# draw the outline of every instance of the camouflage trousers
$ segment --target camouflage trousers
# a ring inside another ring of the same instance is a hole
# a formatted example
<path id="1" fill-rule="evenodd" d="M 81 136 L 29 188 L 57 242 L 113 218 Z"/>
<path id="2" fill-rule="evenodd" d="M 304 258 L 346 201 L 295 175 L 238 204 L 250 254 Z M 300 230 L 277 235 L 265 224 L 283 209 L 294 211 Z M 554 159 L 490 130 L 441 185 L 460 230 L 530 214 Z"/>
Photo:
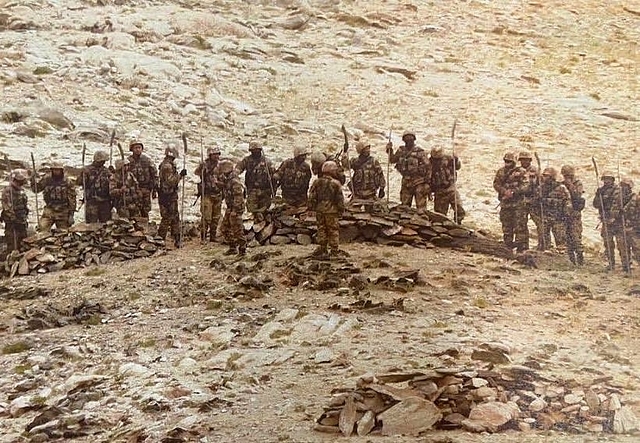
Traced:
<path id="1" fill-rule="evenodd" d="M 139 214 L 139 218 L 140 218 L 148 222 L 149 218 L 149 213 L 151 209 L 151 190 L 145 189 L 139 189 L 139 198 L 137 198 L 137 202 Z"/>
<path id="2" fill-rule="evenodd" d="M 627 229 L 627 240 L 631 254 L 634 260 L 638 263 L 640 263 L 640 229 Z"/>
<path id="3" fill-rule="evenodd" d="M 615 251 L 616 245 L 621 259 L 623 270 L 628 270 L 630 265 L 630 251 L 628 239 L 626 237 L 626 233 L 624 233 L 622 227 L 615 224 L 605 224 L 603 221 L 601 229 L 601 237 L 602 237 L 605 249 L 605 254 L 608 261 L 608 268 L 612 270 L 615 266 Z"/>
<path id="4" fill-rule="evenodd" d="M 209 233 L 210 241 L 214 241 L 217 233 L 217 229 L 221 216 L 222 195 L 208 195 L 202 198 L 202 215 L 204 224 L 201 229 L 201 237 L 204 241 Z"/>
<path id="5" fill-rule="evenodd" d="M 505 207 L 501 207 L 499 216 L 502 227 L 504 244 L 509 248 L 517 248 L 518 252 L 521 252 L 527 250 L 529 246 L 529 235 L 527 223 L 527 211 L 526 207 L 517 206 L 515 207 Z"/>
<path id="6" fill-rule="evenodd" d="M 272 197 L 270 189 L 253 189 L 248 191 L 246 204 L 247 206 L 247 210 L 252 213 L 255 222 L 260 222 L 265 219 L 265 215 L 271 205 Z"/>
<path id="7" fill-rule="evenodd" d="M 119 218 L 132 220 L 135 219 L 144 219 L 140 210 L 138 203 L 134 201 L 127 201 L 127 205 L 119 205 L 116 207 L 117 213 Z"/>
<path id="8" fill-rule="evenodd" d="M 584 262 L 584 254 L 582 242 L 582 230 L 583 230 L 581 214 L 579 213 L 576 215 L 566 217 L 565 222 L 566 229 L 567 251 L 569 258 L 572 263 L 582 265 Z"/>
<path id="9" fill-rule="evenodd" d="M 453 209 L 454 222 L 460 224 L 466 214 L 464 209 L 461 204 L 460 194 L 453 188 L 442 190 L 434 191 L 434 211 L 447 216 L 449 208 Z"/>
<path id="10" fill-rule="evenodd" d="M 7 249 L 7 255 L 14 250 L 20 250 L 23 245 L 23 241 L 27 236 L 27 224 L 9 222 L 5 222 L 5 238 Z"/>
<path id="11" fill-rule="evenodd" d="M 242 213 L 226 210 L 220 228 L 222 234 L 226 242 L 232 247 L 238 247 L 242 248 L 246 247 L 246 240 L 242 220 Z"/>
<path id="12" fill-rule="evenodd" d="M 542 251 L 550 249 L 552 243 L 551 236 L 553 235 L 556 247 L 564 247 L 566 244 L 566 227 L 563 221 L 557 221 L 545 215 L 544 219 L 540 216 L 539 211 L 533 211 L 529 213 L 531 219 L 535 225 L 538 239 L 537 250 Z"/>
<path id="13" fill-rule="evenodd" d="M 158 236 L 164 239 L 170 229 L 170 231 L 172 236 L 175 241 L 180 241 L 180 219 L 179 215 L 177 194 L 169 197 L 158 197 L 161 220 L 158 230 Z"/>
<path id="14" fill-rule="evenodd" d="M 410 207 L 414 198 L 416 202 L 416 207 L 419 212 L 424 212 L 427 207 L 427 203 L 430 191 L 429 186 L 426 184 L 411 185 L 403 180 L 401 185 L 400 196 L 401 204 Z"/>
<path id="15" fill-rule="evenodd" d="M 324 250 L 328 245 L 329 249 L 337 251 L 339 247 L 339 215 L 334 213 L 316 213 L 317 227 L 317 234 L 316 241 Z"/>
<path id="16" fill-rule="evenodd" d="M 54 224 L 57 229 L 68 229 L 70 226 L 69 219 L 72 214 L 69 209 L 59 208 L 53 208 L 46 205 L 40 218 L 39 227 L 40 231 L 45 232 L 49 231 Z"/>
<path id="17" fill-rule="evenodd" d="M 297 191 L 285 191 L 283 188 L 282 193 L 282 197 L 285 203 L 290 206 L 296 207 L 300 207 L 307 206 L 307 202 L 308 196 L 307 192 Z"/>
<path id="18" fill-rule="evenodd" d="M 112 206 L 110 201 L 94 201 L 85 203 L 85 223 L 104 223 L 112 219 L 111 212 Z"/>

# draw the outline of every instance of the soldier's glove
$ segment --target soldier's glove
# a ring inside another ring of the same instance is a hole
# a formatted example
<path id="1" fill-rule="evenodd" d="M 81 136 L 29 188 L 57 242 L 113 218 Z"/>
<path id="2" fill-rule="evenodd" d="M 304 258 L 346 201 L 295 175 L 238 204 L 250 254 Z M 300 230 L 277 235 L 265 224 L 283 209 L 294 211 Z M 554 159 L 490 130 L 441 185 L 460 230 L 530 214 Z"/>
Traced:
<path id="1" fill-rule="evenodd" d="M 393 146 L 392 142 L 388 142 L 386 146 L 386 153 L 391 154 L 392 152 L 392 146 Z"/>
<path id="2" fill-rule="evenodd" d="M 380 198 L 384 198 L 385 197 L 385 193 L 384 189 L 380 189 L 378 193 L 378 197 Z"/>
<path id="3" fill-rule="evenodd" d="M 113 165 L 110 165 L 108 168 L 108 169 L 111 173 L 115 173 L 116 171 Z"/>
<path id="4" fill-rule="evenodd" d="M 187 170 L 185 169 L 183 169 L 181 170 L 179 175 L 182 177 L 185 177 L 187 174 Z"/>

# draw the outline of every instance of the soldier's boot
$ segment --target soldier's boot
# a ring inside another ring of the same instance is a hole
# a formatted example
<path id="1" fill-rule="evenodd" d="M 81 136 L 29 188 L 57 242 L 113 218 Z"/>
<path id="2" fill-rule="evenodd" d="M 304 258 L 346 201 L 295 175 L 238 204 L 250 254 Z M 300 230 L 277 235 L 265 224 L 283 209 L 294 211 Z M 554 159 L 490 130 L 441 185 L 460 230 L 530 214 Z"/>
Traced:
<path id="1" fill-rule="evenodd" d="M 238 252 L 237 248 L 235 246 L 231 246 L 224 254 L 225 256 L 236 255 Z"/>
<path id="2" fill-rule="evenodd" d="M 174 239 L 174 246 L 177 248 L 181 248 L 183 245 L 182 240 L 181 242 L 180 236 L 175 236 Z"/>
<path id="3" fill-rule="evenodd" d="M 576 259 L 577 265 L 582 266 L 584 265 L 584 253 L 581 251 L 577 252 L 576 253 Z"/>
<path id="4" fill-rule="evenodd" d="M 246 254 L 246 245 L 242 245 L 238 247 L 238 256 L 245 256 Z"/>
<path id="5" fill-rule="evenodd" d="M 568 250 L 568 254 L 567 254 L 571 263 L 575 265 L 577 264 L 576 254 L 572 251 Z"/>
<path id="6" fill-rule="evenodd" d="M 312 256 L 317 257 L 321 257 L 326 256 L 328 255 L 328 251 L 327 246 L 319 246 L 312 252 Z"/>

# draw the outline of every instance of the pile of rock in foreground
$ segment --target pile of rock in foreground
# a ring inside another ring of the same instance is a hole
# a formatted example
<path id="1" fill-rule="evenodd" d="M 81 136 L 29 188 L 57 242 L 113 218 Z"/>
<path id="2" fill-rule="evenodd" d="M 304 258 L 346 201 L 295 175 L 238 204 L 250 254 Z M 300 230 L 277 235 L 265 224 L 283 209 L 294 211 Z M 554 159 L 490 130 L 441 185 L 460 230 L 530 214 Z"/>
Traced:
<path id="1" fill-rule="evenodd" d="M 104 264 L 151 256 L 165 247 L 164 240 L 145 234 L 143 229 L 134 222 L 126 220 L 115 220 L 104 224 L 78 224 L 73 226 L 68 230 L 37 234 L 26 239 L 25 243 L 30 249 L 22 253 L 14 252 L 8 256 L 5 262 L 4 273 L 10 276 L 52 272 L 66 269 L 89 266 L 93 264 Z"/>
<path id="2" fill-rule="evenodd" d="M 602 432 L 629 433 L 638 429 L 638 420 L 630 408 L 621 405 L 619 389 L 606 385 L 607 377 L 597 381 L 591 386 L 569 388 L 560 383 L 545 379 L 526 366 L 512 366 L 495 370 L 482 370 L 459 368 L 441 368 L 422 372 L 367 375 L 360 378 L 355 389 L 335 389 L 328 406 L 316 422 L 315 431 L 363 436 L 368 434 L 395 435 L 416 435 L 432 429 L 462 429 L 473 432 L 496 432 L 508 429 L 524 431 L 535 429 L 547 430 L 552 429 L 569 432 Z"/>

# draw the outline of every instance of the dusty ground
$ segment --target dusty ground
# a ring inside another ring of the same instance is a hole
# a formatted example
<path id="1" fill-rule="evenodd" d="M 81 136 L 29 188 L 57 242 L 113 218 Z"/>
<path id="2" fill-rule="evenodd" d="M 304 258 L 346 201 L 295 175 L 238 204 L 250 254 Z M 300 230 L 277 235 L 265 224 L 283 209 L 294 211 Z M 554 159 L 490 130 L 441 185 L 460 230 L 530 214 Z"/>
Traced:
<path id="1" fill-rule="evenodd" d="M 159 162 L 164 140 L 189 132 L 188 167 L 192 170 L 199 158 L 200 144 L 220 143 L 228 157 L 243 156 L 250 137 L 263 137 L 268 155 L 278 161 L 287 157 L 295 143 L 329 151 L 341 146 L 339 127 L 344 122 L 353 135 L 366 135 L 381 147 L 375 151 L 384 164 L 384 141 L 390 126 L 396 143 L 402 130 L 414 127 L 424 148 L 441 142 L 450 150 L 449 130 L 458 118 L 457 150 L 464 164 L 459 183 L 470 225 L 499 233 L 495 194 L 489 186 L 505 150 L 529 148 L 538 152 L 544 165 L 574 164 L 584 181 L 589 201 L 596 185 L 590 158 L 596 156 L 601 166 L 637 178 L 637 77 L 640 3 L 583 1 L 511 2 L 504 1 L 384 2 L 331 0 L 131 2 L 0 0 L 0 77 L 2 88 L 0 150 L 14 159 L 27 160 L 33 150 L 40 165 L 57 158 L 79 167 L 83 141 L 91 153 L 105 146 L 110 128 L 116 127 L 122 143 L 131 131 L 140 130 L 150 155 Z M 287 258 L 308 254 L 309 248 L 281 248 L 258 271 L 276 283 L 262 298 L 232 297 L 234 271 L 213 271 L 208 264 L 221 250 L 195 246 L 163 257 L 102 268 L 5 282 L 7 286 L 51 288 L 51 295 L 39 300 L 2 300 L 0 344 L 28 343 L 30 350 L 0 356 L 0 411 L 21 381 L 36 379 L 38 387 L 24 392 L 50 404 L 66 392 L 63 383 L 75 374 L 101 374 L 110 378 L 98 385 L 99 398 L 86 399 L 79 410 L 105 421 L 99 442 L 128 438 L 145 424 L 151 439 L 159 440 L 182 419 L 210 441 L 334 441 L 334 437 L 311 432 L 310 427 L 334 386 L 351 385 L 359 374 L 444 364 L 435 354 L 454 345 L 465 351 L 485 340 L 508 342 L 516 362 L 535 357 L 548 375 L 587 384 L 593 378 L 611 375 L 626 394 L 625 401 L 640 413 L 637 366 L 637 272 L 630 278 L 602 273 L 595 211 L 588 207 L 584 219 L 589 266 L 576 271 L 555 258 L 547 268 L 530 270 L 496 259 L 437 250 L 391 249 L 359 245 L 346 246 L 356 266 L 383 257 L 394 269 L 419 268 L 428 283 L 405 294 L 371 289 L 375 301 L 405 297 L 405 310 L 380 315 L 328 311 L 330 304 L 354 302 L 355 294 L 288 289 L 282 276 Z M 78 306 L 82 299 L 102 304 L 104 312 L 77 324 L 30 332 L 16 316 L 24 308 L 48 304 L 61 309 Z M 544 434 L 484 436 L 439 432 L 424 441 L 636 441 L 637 437 Z M 300 333 L 275 342 L 256 340 L 254 335 L 282 310 L 299 309 L 288 325 Z M 346 326 L 339 335 L 317 336 L 303 320 L 314 315 Z M 0 421 L 0 431 L 8 436 L 21 432 L 36 412 Z M 315 354 L 326 347 L 335 354 L 335 366 L 314 363 Z M 130 361 L 148 370 L 129 373 L 121 367 Z M 399 192 L 399 177 L 392 171 L 392 196 Z M 363 271 L 377 276 L 388 269 L 368 268 Z M 202 335 L 210 325 L 221 329 Z M 209 411 L 195 413 L 205 402 Z M 386 441 L 378 437 L 353 441 Z M 188 193 L 196 189 L 189 177 Z M 197 219 L 196 208 L 187 217 Z"/>

